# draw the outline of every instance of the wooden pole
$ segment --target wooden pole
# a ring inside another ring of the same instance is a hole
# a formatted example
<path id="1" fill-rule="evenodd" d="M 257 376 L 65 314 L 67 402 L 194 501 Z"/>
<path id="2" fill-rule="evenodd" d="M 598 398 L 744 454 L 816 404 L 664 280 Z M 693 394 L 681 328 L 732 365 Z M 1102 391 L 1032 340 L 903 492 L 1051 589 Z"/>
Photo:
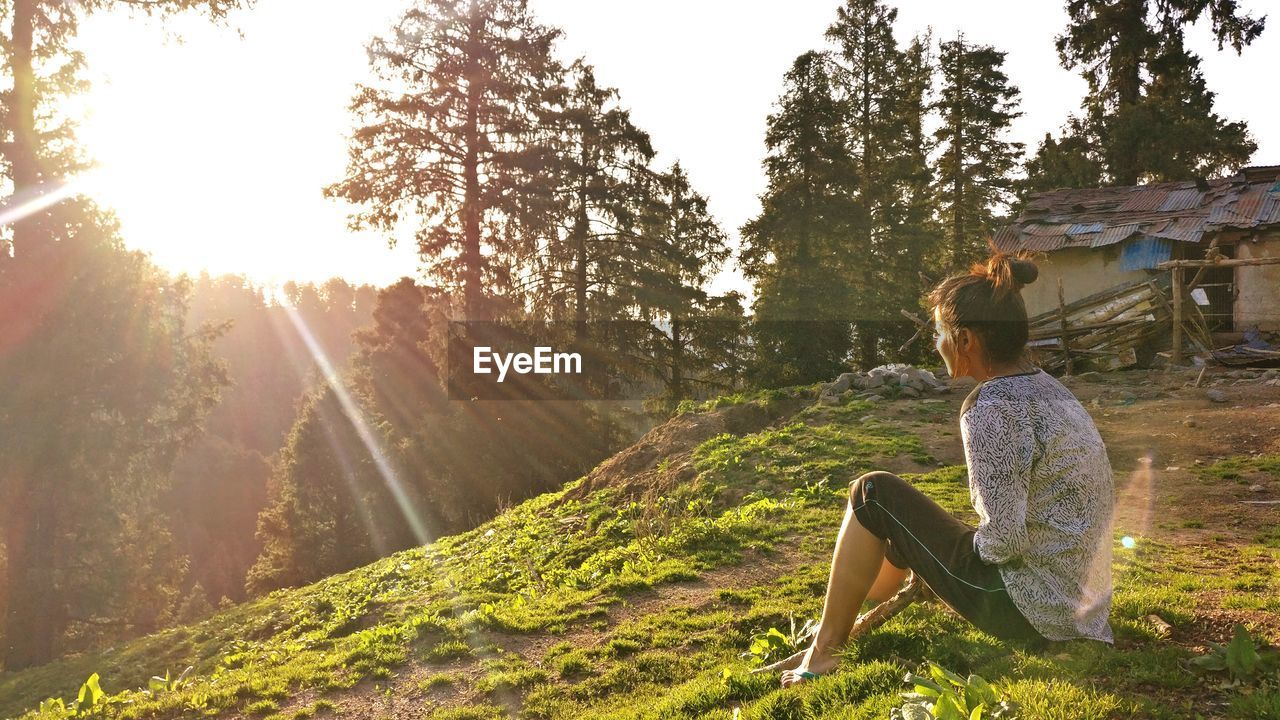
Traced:
<path id="1" fill-rule="evenodd" d="M 1265 257 L 1261 258 L 1225 259 L 1216 261 L 1200 260 L 1177 260 L 1158 263 L 1158 269 L 1214 267 L 1232 267 L 1280 264 L 1280 257 Z"/>
<path id="2" fill-rule="evenodd" d="M 1183 286 L 1182 269 L 1179 265 L 1172 268 L 1172 324 L 1172 345 L 1171 362 L 1175 365 L 1181 365 L 1183 361 L 1182 351 L 1183 319 Z"/>
<path id="3" fill-rule="evenodd" d="M 1066 375 L 1070 376 L 1074 374 L 1073 362 L 1070 347 L 1069 335 L 1067 317 L 1065 306 L 1065 297 L 1063 283 L 1060 276 L 1057 283 L 1058 295 L 1059 317 L 1061 329 L 1061 339 L 1064 357 L 1065 369 Z"/>

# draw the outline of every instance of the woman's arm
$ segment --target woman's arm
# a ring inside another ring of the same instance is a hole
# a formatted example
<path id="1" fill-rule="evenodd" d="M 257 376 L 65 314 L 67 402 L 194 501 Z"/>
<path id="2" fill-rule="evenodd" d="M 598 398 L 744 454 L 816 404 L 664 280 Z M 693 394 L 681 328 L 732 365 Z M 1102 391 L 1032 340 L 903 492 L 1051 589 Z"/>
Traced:
<path id="1" fill-rule="evenodd" d="M 993 399 L 973 405 L 960 419 L 972 500 L 980 521 L 974 540 L 975 548 L 982 559 L 990 564 L 1018 563 L 1027 544 L 1026 517 L 1028 488 L 1033 460 L 1034 436 L 1027 413 L 1009 402 Z"/>

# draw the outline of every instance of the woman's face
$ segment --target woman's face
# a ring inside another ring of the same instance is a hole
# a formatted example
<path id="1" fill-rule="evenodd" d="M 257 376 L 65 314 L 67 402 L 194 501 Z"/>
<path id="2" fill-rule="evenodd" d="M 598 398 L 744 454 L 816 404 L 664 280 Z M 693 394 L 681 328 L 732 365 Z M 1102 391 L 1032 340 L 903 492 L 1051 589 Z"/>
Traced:
<path id="1" fill-rule="evenodd" d="M 957 350 L 956 340 L 948 334 L 942 323 L 939 312 L 936 307 L 933 314 L 935 329 L 935 347 L 944 361 L 949 376 L 953 378 L 961 377 L 967 374 L 968 367 L 958 367 L 963 364 L 961 355 Z"/>

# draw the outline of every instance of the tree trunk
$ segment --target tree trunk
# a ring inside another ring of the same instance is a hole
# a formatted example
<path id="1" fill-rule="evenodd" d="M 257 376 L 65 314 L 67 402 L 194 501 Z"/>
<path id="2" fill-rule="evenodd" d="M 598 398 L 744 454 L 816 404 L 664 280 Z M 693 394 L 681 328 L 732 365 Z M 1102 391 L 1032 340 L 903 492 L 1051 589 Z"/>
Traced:
<path id="1" fill-rule="evenodd" d="M 30 198 L 37 190 L 42 179 L 39 165 L 38 138 L 36 132 L 36 94 L 33 63 L 34 51 L 34 24 L 39 0 L 14 0 L 11 32 L 12 44 L 10 61 L 13 74 L 12 105 L 8 119 L 12 142 L 6 153 L 10 162 L 14 189 L 12 197 L 21 202 Z M 41 232 L 40 212 L 16 220 L 13 224 L 13 252 L 15 260 L 22 261 L 26 255 L 31 260 L 40 255 L 38 251 L 45 244 L 40 236 Z"/>
<path id="2" fill-rule="evenodd" d="M 6 509 L 7 595 L 3 657 L 4 670 L 13 671 L 45 663 L 53 659 L 57 640 L 66 626 L 55 581 L 54 548 L 58 537 L 56 495 L 54 484 L 33 475 L 37 468 L 56 480 L 57 471 L 52 463 L 33 463 L 6 469 L 15 474 L 14 504 Z M 38 0 L 13 0 L 10 62 L 13 74 L 12 104 L 7 121 L 13 139 L 6 153 L 12 169 L 13 197 L 20 202 L 38 190 L 41 180 L 38 141 L 35 122 L 34 29 Z M 49 279 L 48 266 L 54 259 L 40 212 L 20 218 L 13 223 L 12 260 L 6 260 L 4 283 L 8 290 L 21 290 L 33 278 Z M 37 316 L 48 310 L 37 293 L 32 309 Z M 4 297 L 5 301 L 33 303 L 32 297 Z M 29 317 L 25 324 L 29 330 L 39 324 L 39 317 Z"/>
<path id="3" fill-rule="evenodd" d="M 482 275 L 480 245 L 480 191 L 478 175 L 479 149 L 479 107 L 481 99 L 481 86 L 478 77 L 480 71 L 478 58 L 483 49 L 484 18 L 478 0 L 472 0 L 470 5 L 469 32 L 466 64 L 467 90 L 465 110 L 465 154 L 463 166 L 464 183 L 463 218 L 463 247 L 462 251 L 465 321 L 482 320 Z"/>
<path id="4" fill-rule="evenodd" d="M 859 323 L 857 328 L 860 348 L 863 363 L 869 368 L 877 366 L 879 361 L 878 343 L 880 339 L 876 320 L 868 320 Z"/>
<path id="5" fill-rule="evenodd" d="M 54 659 L 56 644 L 65 628 L 66 620 L 55 579 L 56 567 L 54 551 L 58 535 L 57 493 L 53 483 L 40 482 L 28 472 L 19 469 L 18 488 L 13 506 L 7 509 L 7 526 L 5 536 L 8 558 L 3 668 L 10 672 L 47 663 Z M 51 468 L 51 465 L 33 464 L 33 467 Z"/>
<path id="6" fill-rule="evenodd" d="M 579 185 L 574 225 L 572 230 L 575 255 L 574 295 L 575 299 L 575 339 L 579 342 L 585 341 L 589 334 L 587 304 L 588 267 L 587 244 L 587 236 L 589 229 L 585 180 L 581 180 Z"/>
<path id="7" fill-rule="evenodd" d="M 672 316 L 672 323 L 671 378 L 670 389 L 671 403 L 673 407 L 682 399 L 684 394 L 683 371 L 683 355 L 684 341 L 682 335 L 682 324 L 680 318 Z"/>

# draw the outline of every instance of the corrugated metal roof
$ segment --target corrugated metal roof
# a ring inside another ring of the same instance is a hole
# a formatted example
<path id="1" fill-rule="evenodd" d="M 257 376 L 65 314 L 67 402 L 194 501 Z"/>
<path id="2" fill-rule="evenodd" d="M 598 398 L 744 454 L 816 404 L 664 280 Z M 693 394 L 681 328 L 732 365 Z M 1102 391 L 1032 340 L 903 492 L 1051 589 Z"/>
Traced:
<path id="1" fill-rule="evenodd" d="M 1072 224 L 1065 233 L 1069 236 L 1088 234 L 1094 234 L 1102 232 L 1106 227 L 1104 223 L 1098 222 L 1092 223 L 1080 223 Z"/>
<path id="2" fill-rule="evenodd" d="M 1185 242 L 1199 242 L 1204 232 L 1204 219 L 1191 217 L 1193 218 L 1180 218 L 1169 221 L 1162 227 L 1150 232 L 1152 236 Z"/>
<path id="3" fill-rule="evenodd" d="M 1184 210 L 1200 205 L 1203 199 L 1204 193 L 1198 189 L 1194 188 L 1179 190 L 1169 193 L 1167 197 L 1156 210 L 1159 212 L 1168 212 Z"/>
<path id="4" fill-rule="evenodd" d="M 1005 226 L 997 229 L 992 238 L 992 244 L 996 250 L 1003 252 L 1010 252 L 1020 248 L 1019 241 L 1021 233 L 1019 229 L 1015 226 Z"/>
<path id="5" fill-rule="evenodd" d="M 1141 228 L 1137 223 L 1108 227 L 1101 232 L 1097 238 L 1092 241 L 1091 246 L 1096 248 L 1117 243 L 1126 239 L 1139 232 Z"/>
<path id="6" fill-rule="evenodd" d="M 1132 192 L 1127 199 L 1117 210 L 1121 212 L 1129 212 L 1152 211 L 1165 201 L 1169 194 L 1169 190 L 1160 188 L 1147 188 L 1139 187 Z"/>
<path id="7" fill-rule="evenodd" d="M 1172 240 L 1154 237 L 1140 237 L 1125 244 L 1122 248 L 1120 270 L 1129 271 L 1144 269 L 1155 269 L 1159 263 L 1169 260 L 1172 255 Z"/>
<path id="8" fill-rule="evenodd" d="M 1242 194 L 1234 207 L 1235 214 L 1240 218 L 1240 224 L 1246 227 L 1254 227 L 1257 223 L 1257 218 L 1268 195 L 1268 191 L 1257 186 Z"/>
<path id="9" fill-rule="evenodd" d="M 1280 223 L 1280 193 L 1271 192 L 1264 201 L 1262 207 L 1255 218 L 1258 225 L 1275 224 Z"/>
<path id="10" fill-rule="evenodd" d="M 1227 228 L 1250 229 L 1267 225 L 1280 225 L 1280 183 L 1276 180 L 1280 166 L 1246 168 L 1233 176 L 1196 183 L 1184 181 L 1138 186 L 1063 189 L 1033 195 L 1016 221 L 999 229 L 993 242 L 1001 250 L 1052 250 L 1064 247 L 1087 246 L 1097 248 L 1115 244 L 1137 235 L 1191 243 L 1202 242 L 1205 235 Z"/>
<path id="11" fill-rule="evenodd" d="M 1072 224 L 1032 224 L 1024 227 L 1022 232 L 1025 234 L 1040 237 L 1047 237 L 1064 236 Z"/>
<path id="12" fill-rule="evenodd" d="M 1235 201 L 1235 197 L 1228 197 L 1210 207 L 1207 219 L 1207 222 L 1212 225 L 1228 225 L 1239 220 L 1233 208 Z"/>
<path id="13" fill-rule="evenodd" d="M 1034 251 L 1049 251 L 1056 250 L 1062 247 L 1065 241 L 1065 235 L 1061 234 L 1055 235 L 1046 235 L 1040 236 L 1027 234 L 1022 237 L 1022 246 L 1026 249 Z"/>

